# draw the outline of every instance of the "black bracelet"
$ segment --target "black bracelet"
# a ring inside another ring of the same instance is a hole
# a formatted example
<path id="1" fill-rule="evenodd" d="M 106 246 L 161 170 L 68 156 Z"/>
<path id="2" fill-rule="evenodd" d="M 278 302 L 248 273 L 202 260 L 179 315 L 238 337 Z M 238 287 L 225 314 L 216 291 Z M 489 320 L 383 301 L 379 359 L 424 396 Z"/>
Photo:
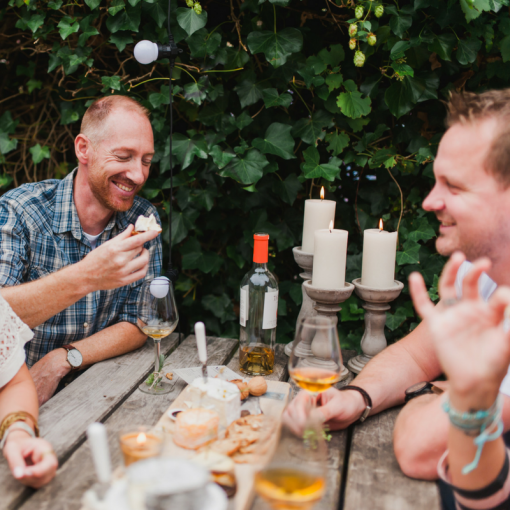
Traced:
<path id="1" fill-rule="evenodd" d="M 362 396 L 365 402 L 366 406 L 358 421 L 361 423 L 365 421 L 369 414 L 372 408 L 372 402 L 371 398 L 367 392 L 363 389 L 357 386 L 352 385 L 348 385 L 343 387 L 339 388 L 340 391 L 353 390 L 359 392 Z"/>

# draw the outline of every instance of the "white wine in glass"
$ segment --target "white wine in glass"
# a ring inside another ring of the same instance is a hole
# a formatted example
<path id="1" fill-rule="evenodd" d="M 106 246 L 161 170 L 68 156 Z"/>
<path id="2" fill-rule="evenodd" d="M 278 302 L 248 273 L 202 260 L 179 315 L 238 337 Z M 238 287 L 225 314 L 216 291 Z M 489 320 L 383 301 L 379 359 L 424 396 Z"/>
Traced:
<path id="1" fill-rule="evenodd" d="M 160 345 L 161 339 L 171 334 L 176 328 L 178 324 L 179 318 L 174 296 L 173 285 L 166 277 L 159 277 L 152 280 L 146 281 L 142 284 L 138 305 L 138 325 L 143 332 L 154 340 L 155 348 L 155 360 L 154 373 L 150 375 L 148 379 L 139 386 L 140 390 L 146 393 L 158 395 L 168 393 L 174 388 L 172 384 L 164 383 L 161 373 L 162 365 L 162 361 L 160 351 Z"/>

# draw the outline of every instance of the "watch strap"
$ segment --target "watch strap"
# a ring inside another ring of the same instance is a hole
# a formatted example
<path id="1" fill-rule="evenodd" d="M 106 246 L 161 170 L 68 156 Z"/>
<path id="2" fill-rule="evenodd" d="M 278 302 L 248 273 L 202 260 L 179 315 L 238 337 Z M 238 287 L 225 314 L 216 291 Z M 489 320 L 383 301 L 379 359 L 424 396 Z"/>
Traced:
<path id="1" fill-rule="evenodd" d="M 63 345 L 62 348 L 66 349 L 67 351 L 71 350 L 76 349 L 75 347 L 69 344 L 65 344 L 67 345 Z"/>
<path id="2" fill-rule="evenodd" d="M 365 410 L 362 413 L 358 420 L 361 424 L 366 420 L 373 406 L 371 398 L 367 392 L 364 389 L 354 385 L 349 385 L 339 388 L 340 391 L 353 390 L 359 392 L 362 396 L 365 402 L 366 406 Z"/>

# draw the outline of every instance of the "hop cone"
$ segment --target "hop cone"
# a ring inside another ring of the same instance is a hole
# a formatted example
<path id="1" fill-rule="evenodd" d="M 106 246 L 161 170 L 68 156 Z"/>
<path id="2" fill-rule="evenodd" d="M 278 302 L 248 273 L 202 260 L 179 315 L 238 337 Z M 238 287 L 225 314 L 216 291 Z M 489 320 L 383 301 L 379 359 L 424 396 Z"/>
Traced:
<path id="1" fill-rule="evenodd" d="M 186 0 L 186 5 L 190 8 L 192 8 L 194 4 L 194 0 Z"/>
<path id="2" fill-rule="evenodd" d="M 381 5 L 380 5 L 376 7 L 374 12 L 376 17 L 379 18 L 384 14 L 384 7 Z"/>
<path id="3" fill-rule="evenodd" d="M 352 50 L 354 50 L 356 47 L 357 42 L 355 38 L 351 38 L 349 42 L 349 48 Z"/>
<path id="4" fill-rule="evenodd" d="M 372 33 L 369 33 L 367 36 L 367 41 L 370 46 L 374 46 L 376 44 L 377 40 L 376 35 Z"/>
<path id="5" fill-rule="evenodd" d="M 349 27 L 348 31 L 349 35 L 351 38 L 355 36 L 357 32 L 357 24 L 350 24 Z"/>
<path id="6" fill-rule="evenodd" d="M 357 5 L 355 9 L 355 16 L 357 19 L 361 19 L 363 17 L 364 9 L 362 5 Z"/>
<path id="7" fill-rule="evenodd" d="M 354 65 L 358 67 L 363 67 L 363 66 L 365 62 L 365 58 L 366 58 L 363 52 L 361 51 L 356 51 L 354 57 Z"/>
<path id="8" fill-rule="evenodd" d="M 202 12 L 202 7 L 200 3 L 196 2 L 193 7 L 194 10 L 197 15 L 200 15 Z"/>

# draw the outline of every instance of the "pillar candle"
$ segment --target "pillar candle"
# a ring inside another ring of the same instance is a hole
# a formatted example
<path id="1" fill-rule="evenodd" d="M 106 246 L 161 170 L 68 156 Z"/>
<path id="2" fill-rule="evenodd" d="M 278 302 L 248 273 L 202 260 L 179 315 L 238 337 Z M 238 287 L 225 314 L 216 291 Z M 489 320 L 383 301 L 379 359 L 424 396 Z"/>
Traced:
<path id="1" fill-rule="evenodd" d="M 380 289 L 394 287 L 394 283 L 397 239 L 397 232 L 388 232 L 381 229 L 366 229 L 364 235 L 361 284 L 365 286 Z"/>
<path id="2" fill-rule="evenodd" d="M 348 232 L 344 230 L 325 229 L 315 231 L 314 237 L 315 251 L 314 249 L 313 269 L 312 286 L 325 289 L 342 289 L 345 285 L 346 258 L 347 252 Z"/>
<path id="3" fill-rule="evenodd" d="M 314 231 L 322 229 L 327 229 L 331 221 L 334 221 L 336 205 L 336 201 L 314 199 L 310 199 L 305 201 L 304 221 L 302 243 L 302 251 L 308 253 L 314 253 Z"/>

